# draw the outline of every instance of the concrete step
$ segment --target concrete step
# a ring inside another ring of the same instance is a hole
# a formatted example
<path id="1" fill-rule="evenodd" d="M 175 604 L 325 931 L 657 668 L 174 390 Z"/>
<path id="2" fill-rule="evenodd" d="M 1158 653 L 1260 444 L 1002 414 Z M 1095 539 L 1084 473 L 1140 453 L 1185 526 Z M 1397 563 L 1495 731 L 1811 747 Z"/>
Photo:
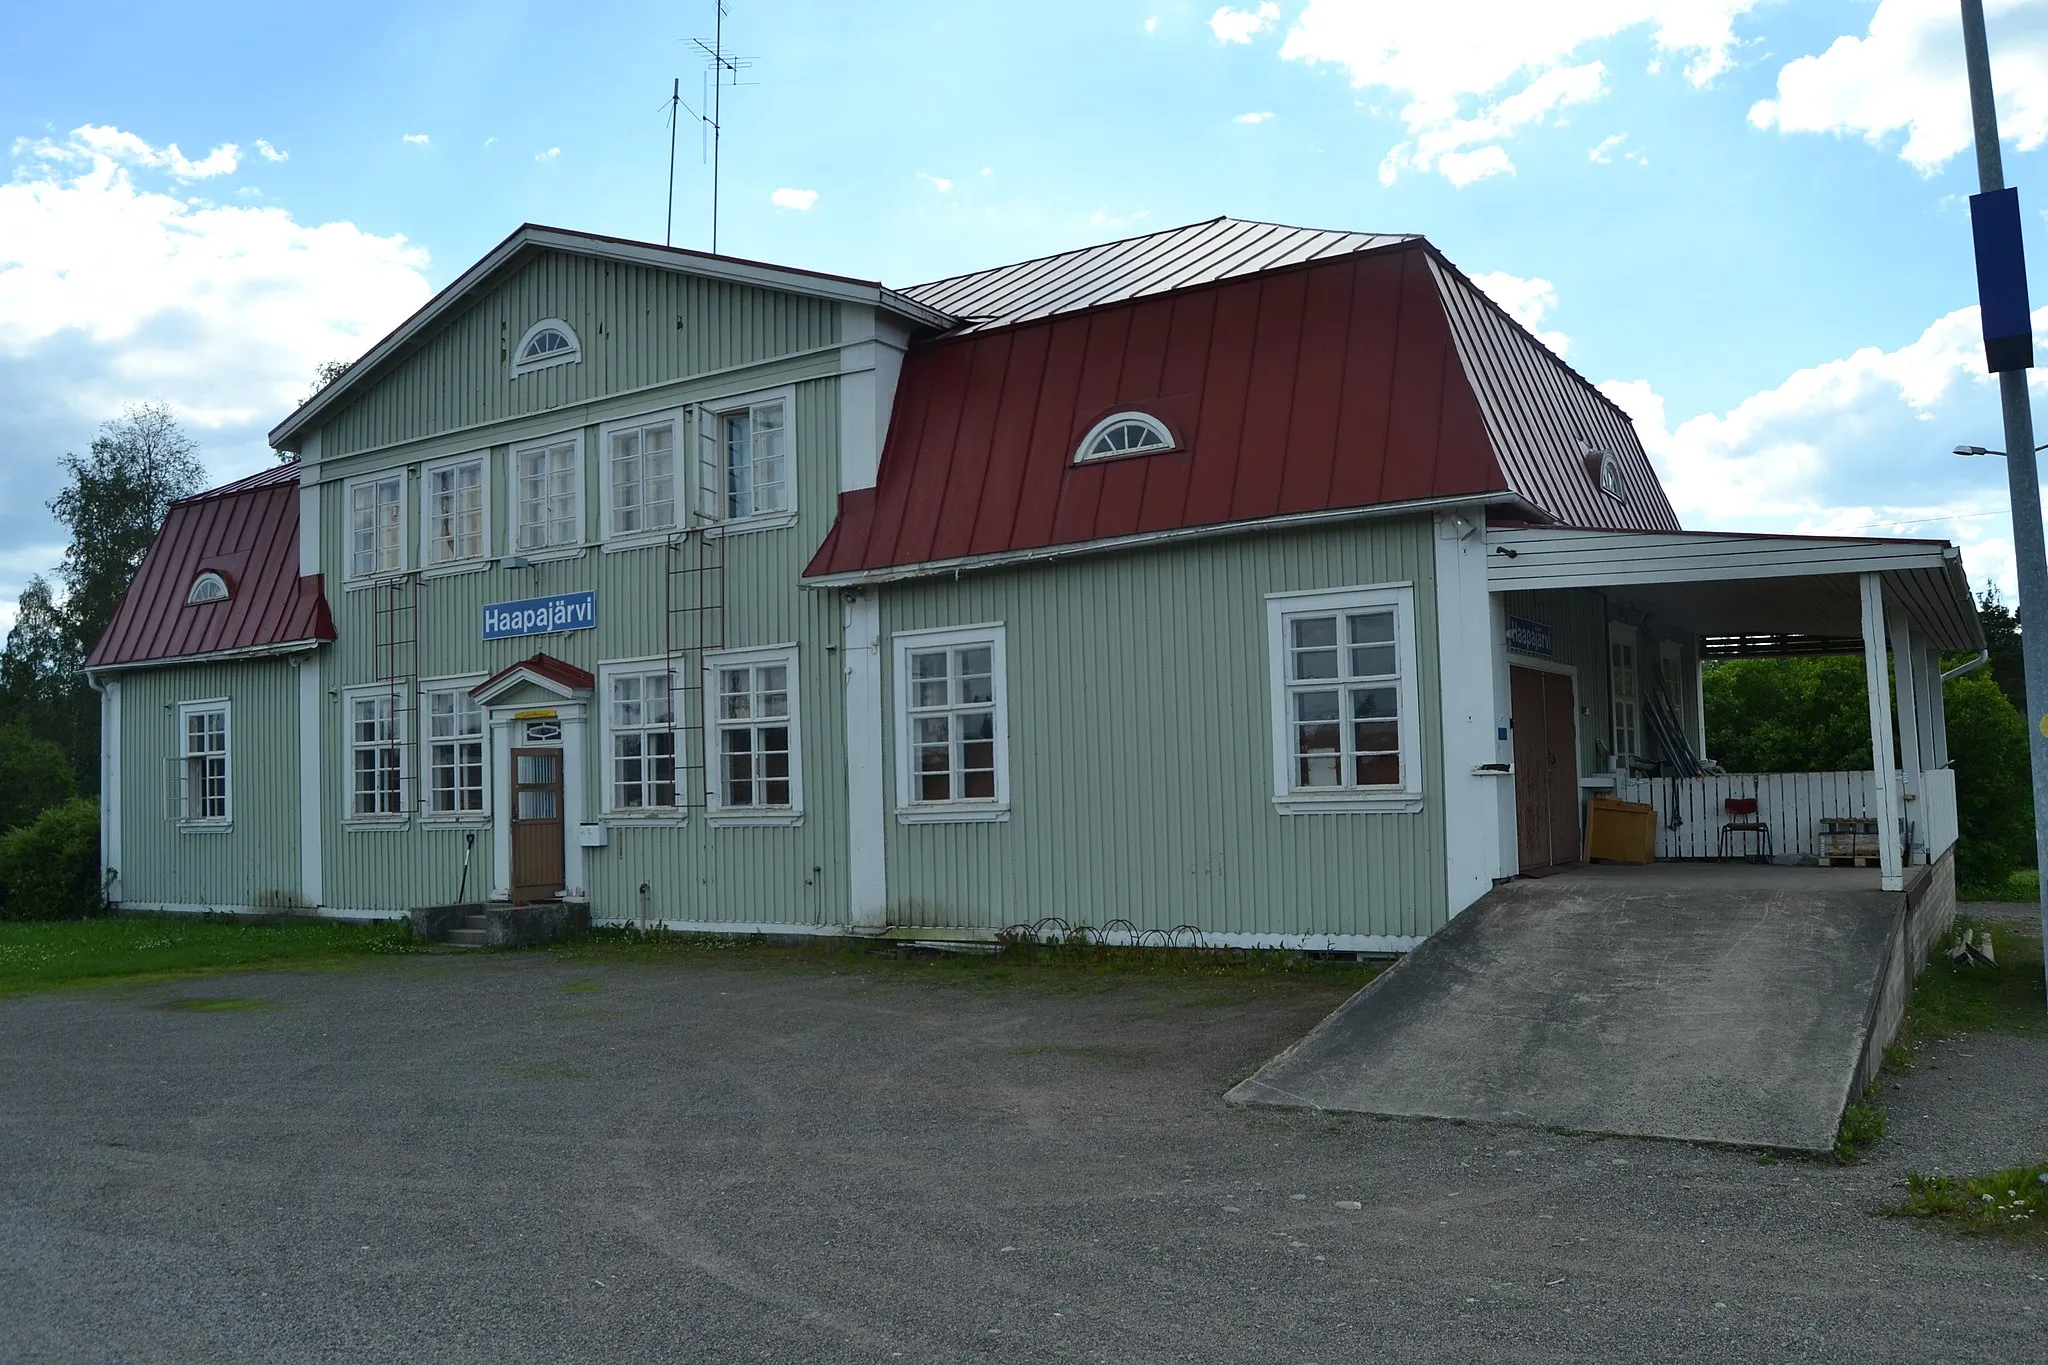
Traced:
<path id="1" fill-rule="evenodd" d="M 488 928 L 488 916 L 483 913 L 473 913 L 466 916 L 463 927 L 468 930 L 482 931 Z"/>
<path id="2" fill-rule="evenodd" d="M 484 927 L 468 927 L 449 930 L 446 942 L 452 946 L 475 947 L 485 946 L 487 939 L 487 933 Z"/>

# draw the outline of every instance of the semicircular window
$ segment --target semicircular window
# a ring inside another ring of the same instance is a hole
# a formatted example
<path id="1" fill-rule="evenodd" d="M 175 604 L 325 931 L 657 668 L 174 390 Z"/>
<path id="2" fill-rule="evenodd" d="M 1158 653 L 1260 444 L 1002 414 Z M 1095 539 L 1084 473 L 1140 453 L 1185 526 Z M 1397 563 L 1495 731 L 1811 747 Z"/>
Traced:
<path id="1" fill-rule="evenodd" d="M 561 319 L 542 319 L 528 328 L 513 351 L 511 370 L 513 377 L 530 372 L 580 360 L 580 344 L 570 326 Z"/>
<path id="2" fill-rule="evenodd" d="M 226 582 L 219 573 L 208 571 L 197 575 L 188 592 L 187 605 L 193 605 L 226 600 L 230 597 L 230 591 Z"/>
<path id="3" fill-rule="evenodd" d="M 1076 462 L 1171 450 L 1175 447 L 1174 439 L 1163 423 L 1147 414 L 1139 412 L 1121 412 L 1113 415 L 1096 424 L 1082 440 L 1075 456 Z"/>

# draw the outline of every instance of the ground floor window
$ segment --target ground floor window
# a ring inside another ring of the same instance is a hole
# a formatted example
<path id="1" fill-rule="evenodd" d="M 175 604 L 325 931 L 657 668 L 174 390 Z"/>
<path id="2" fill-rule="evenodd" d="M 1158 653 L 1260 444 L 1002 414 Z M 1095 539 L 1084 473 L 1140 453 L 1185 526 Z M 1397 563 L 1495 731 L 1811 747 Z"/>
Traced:
<path id="1" fill-rule="evenodd" d="M 369 819 L 401 817 L 406 814 L 403 796 L 404 764 L 404 713 L 401 694 L 390 690 L 355 693 L 348 697 L 347 742 L 350 766 L 350 818 Z"/>
<path id="2" fill-rule="evenodd" d="M 428 813 L 437 816 L 479 815 L 486 811 L 486 725 L 484 709 L 469 693 L 469 683 L 424 689 L 423 695 L 427 743 Z"/>
<path id="3" fill-rule="evenodd" d="M 1614 621 L 1609 627 L 1609 668 L 1613 765 L 1614 771 L 1625 771 L 1629 760 L 1640 752 L 1638 635 L 1634 626 Z"/>
<path id="4" fill-rule="evenodd" d="M 713 656 L 706 671 L 713 706 L 708 738 L 717 768 L 712 786 L 713 809 L 734 815 L 752 812 L 787 814 L 802 808 L 796 691 L 796 652 L 793 647 Z"/>
<path id="5" fill-rule="evenodd" d="M 895 682 L 898 747 L 898 806 L 907 813 L 972 818 L 976 813 L 1008 808 L 1005 633 L 999 624 L 956 630 L 917 632 L 895 636 Z"/>
<path id="6" fill-rule="evenodd" d="M 230 819 L 229 738 L 229 708 L 226 700 L 185 703 L 180 708 L 180 770 L 178 818 L 186 824 L 224 824 Z"/>
<path id="7" fill-rule="evenodd" d="M 1420 786 L 1411 590 L 1403 586 L 1278 595 L 1268 598 L 1276 801 L 1304 809 L 1370 809 L 1376 804 L 1412 801 Z"/>
<path id="8" fill-rule="evenodd" d="M 608 810 L 620 813 L 671 811 L 677 807 L 677 732 L 673 723 L 673 674 L 664 666 L 618 666 L 605 671 L 605 712 L 608 767 Z"/>

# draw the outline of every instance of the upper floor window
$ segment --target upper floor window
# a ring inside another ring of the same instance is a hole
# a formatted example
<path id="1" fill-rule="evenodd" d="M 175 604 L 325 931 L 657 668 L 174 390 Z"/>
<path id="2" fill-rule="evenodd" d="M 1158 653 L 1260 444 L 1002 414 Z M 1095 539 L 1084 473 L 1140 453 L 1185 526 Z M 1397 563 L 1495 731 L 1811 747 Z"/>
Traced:
<path id="1" fill-rule="evenodd" d="M 513 448 L 516 549 L 523 551 L 536 551 L 581 544 L 582 536 L 580 501 L 581 477 L 579 442 L 575 438 Z"/>
<path id="2" fill-rule="evenodd" d="M 188 592 L 187 605 L 194 605 L 210 602 L 227 600 L 231 594 L 223 577 L 218 572 L 208 571 L 200 574 L 195 578 Z"/>
<path id="3" fill-rule="evenodd" d="M 1619 459 L 1611 452 L 1585 445 L 1586 455 L 1594 481 L 1601 492 L 1617 501 L 1626 502 L 1627 490 Z"/>
<path id="4" fill-rule="evenodd" d="M 783 514 L 795 509 L 787 397 L 779 395 L 705 415 L 700 438 L 706 447 L 703 462 L 707 509 L 715 520 L 729 521 Z"/>
<path id="5" fill-rule="evenodd" d="M 667 532 L 679 525 L 677 487 L 677 420 L 673 414 L 654 420 L 638 420 L 605 428 L 608 535 L 618 537 Z"/>
<path id="6" fill-rule="evenodd" d="M 511 374 L 515 378 L 522 374 L 581 360 L 580 344 L 568 324 L 559 319 L 549 318 L 535 323 L 524 333 L 512 353 Z"/>
<path id="7" fill-rule="evenodd" d="M 1176 446 L 1173 437 L 1163 423 L 1147 414 L 1133 411 L 1115 414 L 1097 423 L 1084 437 L 1075 455 L 1076 462 L 1169 450 Z"/>
<path id="8" fill-rule="evenodd" d="M 404 569 L 403 537 L 405 476 L 401 470 L 356 481 L 348 486 L 349 544 L 349 577 L 361 577 Z"/>
<path id="9" fill-rule="evenodd" d="M 424 475 L 424 562 L 429 567 L 484 557 L 486 550 L 486 461 L 482 454 L 426 468 Z"/>

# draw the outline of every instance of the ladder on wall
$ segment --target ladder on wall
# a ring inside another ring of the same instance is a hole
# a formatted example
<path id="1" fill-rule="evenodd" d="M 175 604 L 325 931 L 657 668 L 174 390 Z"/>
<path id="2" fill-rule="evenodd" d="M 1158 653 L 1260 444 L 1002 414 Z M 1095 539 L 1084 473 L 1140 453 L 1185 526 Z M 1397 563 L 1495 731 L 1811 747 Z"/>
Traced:
<path id="1" fill-rule="evenodd" d="M 399 749 L 400 810 L 409 812 L 422 805 L 418 766 L 418 574 L 407 573 L 378 582 L 371 589 L 373 601 L 373 662 L 375 682 L 385 689 Z"/>
<path id="2" fill-rule="evenodd" d="M 679 806 L 698 809 L 708 804 L 711 779 L 705 665 L 707 656 L 726 647 L 725 571 L 725 537 L 715 524 L 701 521 L 671 536 L 665 547 L 664 600 L 664 652 L 669 690 L 668 724 Z"/>

